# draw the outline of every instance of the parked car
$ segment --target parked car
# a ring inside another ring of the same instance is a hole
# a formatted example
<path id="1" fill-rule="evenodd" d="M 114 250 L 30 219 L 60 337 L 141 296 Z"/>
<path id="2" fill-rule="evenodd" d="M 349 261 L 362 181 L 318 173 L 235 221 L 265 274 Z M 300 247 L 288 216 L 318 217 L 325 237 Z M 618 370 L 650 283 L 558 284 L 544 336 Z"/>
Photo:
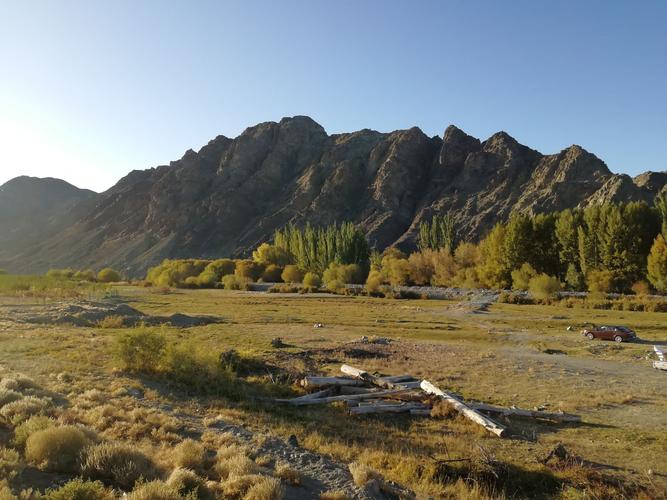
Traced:
<path id="1" fill-rule="evenodd" d="M 590 340 L 595 339 L 612 340 L 619 343 L 631 341 L 637 338 L 636 333 L 632 330 L 626 327 L 620 326 L 610 326 L 605 325 L 601 326 L 594 326 L 583 329 L 582 334 Z"/>

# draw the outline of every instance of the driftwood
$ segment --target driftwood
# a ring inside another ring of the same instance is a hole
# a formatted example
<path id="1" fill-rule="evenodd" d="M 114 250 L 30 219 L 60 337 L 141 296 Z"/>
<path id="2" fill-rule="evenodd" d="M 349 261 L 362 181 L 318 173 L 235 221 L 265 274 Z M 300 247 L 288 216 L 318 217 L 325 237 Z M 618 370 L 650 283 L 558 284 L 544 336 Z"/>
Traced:
<path id="1" fill-rule="evenodd" d="M 443 391 L 428 381 L 424 379 L 421 383 L 421 387 L 425 392 L 438 396 L 450 404 L 456 410 L 465 417 L 482 426 L 490 432 L 500 437 L 506 435 L 506 428 L 497 423 L 475 410 L 468 406 L 452 394 Z"/>
<path id="2" fill-rule="evenodd" d="M 386 389 L 394 389 L 399 388 L 400 384 L 395 383 L 391 381 L 378 377 L 376 377 L 369 373 L 363 370 L 344 364 L 341 367 L 341 371 L 346 374 L 366 382 L 373 385 Z"/>
<path id="3" fill-rule="evenodd" d="M 581 422 L 581 416 L 559 412 L 550 412 L 522 409 L 514 407 L 504 407 L 492 405 L 484 403 L 466 403 L 469 407 L 475 410 L 501 414 L 508 416 L 513 415 L 541 419 L 551 420 L 559 422 Z"/>
<path id="4" fill-rule="evenodd" d="M 387 413 L 406 413 L 418 409 L 422 410 L 425 409 L 425 405 L 417 403 L 401 403 L 397 404 L 388 404 L 366 405 L 360 405 L 349 409 L 351 414 L 364 414 Z"/>
<path id="5" fill-rule="evenodd" d="M 667 361 L 654 361 L 653 364 L 654 369 L 665 370 L 667 371 Z"/>
<path id="6" fill-rule="evenodd" d="M 303 387 L 311 387 L 334 386 L 363 386 L 364 382 L 361 380 L 353 378 L 307 376 L 300 382 Z"/>

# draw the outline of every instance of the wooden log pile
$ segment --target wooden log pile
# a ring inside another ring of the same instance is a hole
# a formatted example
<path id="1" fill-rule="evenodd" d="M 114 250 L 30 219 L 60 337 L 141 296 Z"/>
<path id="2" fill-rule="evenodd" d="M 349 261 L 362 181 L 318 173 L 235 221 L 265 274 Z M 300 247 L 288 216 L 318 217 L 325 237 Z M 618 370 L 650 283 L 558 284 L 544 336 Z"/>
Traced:
<path id="1" fill-rule="evenodd" d="M 387 414 L 408 414 L 414 416 L 430 416 L 434 402 L 443 401 L 462 416 L 480 425 L 493 434 L 499 437 L 507 436 L 507 428 L 492 418 L 499 416 L 507 418 L 514 416 L 559 422 L 581 422 L 581 416 L 560 412 L 551 412 L 499 406 L 480 402 L 465 401 L 461 398 L 436 386 L 428 380 L 419 380 L 409 375 L 388 376 L 380 377 L 360 369 L 347 365 L 341 365 L 342 377 L 307 376 L 300 382 L 303 387 L 314 392 L 293 399 L 278 399 L 277 402 L 296 406 L 317 405 L 338 402 L 344 403 L 350 415 Z"/>

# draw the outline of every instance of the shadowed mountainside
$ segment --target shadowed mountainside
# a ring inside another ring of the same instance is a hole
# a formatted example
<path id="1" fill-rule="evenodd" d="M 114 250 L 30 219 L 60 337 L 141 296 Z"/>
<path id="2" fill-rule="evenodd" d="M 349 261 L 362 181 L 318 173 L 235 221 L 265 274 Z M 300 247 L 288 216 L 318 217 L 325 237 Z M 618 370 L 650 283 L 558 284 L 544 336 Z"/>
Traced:
<path id="1" fill-rule="evenodd" d="M 601 201 L 651 200 L 667 184 L 667 173 L 645 173 L 635 178 L 611 173 L 603 161 L 575 144 L 554 155 L 545 155 L 520 144 L 503 131 L 495 134 L 483 142 L 450 125 L 441 137 L 428 137 L 418 128 L 381 133 L 367 129 L 351 133 L 331 135 L 309 117 L 299 116 L 251 126 L 233 140 L 219 135 L 198 152 L 188 150 L 183 157 L 167 166 L 132 172 L 99 196 L 53 179 L 17 178 L 0 187 L 0 265 L 16 272 L 40 272 L 51 267 L 74 266 L 78 268 L 110 265 L 134 276 L 139 274 L 165 257 L 200 257 L 243 256 L 288 222 L 319 225 L 350 220 L 363 226 L 371 245 L 381 249 L 394 244 L 410 249 L 414 244 L 420 222 L 450 210 L 456 217 L 460 237 L 477 240 L 498 221 L 506 219 L 513 211 L 546 212 Z"/>

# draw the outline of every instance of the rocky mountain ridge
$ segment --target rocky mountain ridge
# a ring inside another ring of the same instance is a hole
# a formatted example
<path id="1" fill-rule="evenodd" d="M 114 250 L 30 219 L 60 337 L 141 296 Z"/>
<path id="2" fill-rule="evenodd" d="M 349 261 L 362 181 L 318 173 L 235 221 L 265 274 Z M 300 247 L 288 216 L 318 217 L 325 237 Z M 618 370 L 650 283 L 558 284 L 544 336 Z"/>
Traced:
<path id="1" fill-rule="evenodd" d="M 349 220 L 362 225 L 371 244 L 380 249 L 392 245 L 413 248 L 420 222 L 440 213 L 453 212 L 461 238 L 477 240 L 497 221 L 506 219 L 513 211 L 544 212 L 604 201 L 651 200 L 667 183 L 667 172 L 648 172 L 635 178 L 611 173 L 603 161 L 575 144 L 556 154 L 544 155 L 517 142 L 503 131 L 482 142 L 451 125 L 441 137 L 428 137 L 417 127 L 383 134 L 369 129 L 329 136 L 319 124 L 304 115 L 255 125 L 233 139 L 219 135 L 197 152 L 191 150 L 167 166 L 132 172 L 101 195 L 77 190 L 62 203 L 48 207 L 15 206 L 13 217 L 0 217 L 1 250 L 0 266 L 18 272 L 39 272 L 61 266 L 92 267 L 111 265 L 135 276 L 166 257 L 195 257 L 246 256 L 258 244 L 270 238 L 274 230 L 288 223 L 320 225 Z M 24 221 L 44 218 L 45 209 L 51 222 L 38 234 L 27 230 Z M 12 180 L 0 188 L 0 208 L 11 206 L 13 198 L 5 193 Z M 31 197 L 33 186 L 24 186 L 23 197 Z"/>

